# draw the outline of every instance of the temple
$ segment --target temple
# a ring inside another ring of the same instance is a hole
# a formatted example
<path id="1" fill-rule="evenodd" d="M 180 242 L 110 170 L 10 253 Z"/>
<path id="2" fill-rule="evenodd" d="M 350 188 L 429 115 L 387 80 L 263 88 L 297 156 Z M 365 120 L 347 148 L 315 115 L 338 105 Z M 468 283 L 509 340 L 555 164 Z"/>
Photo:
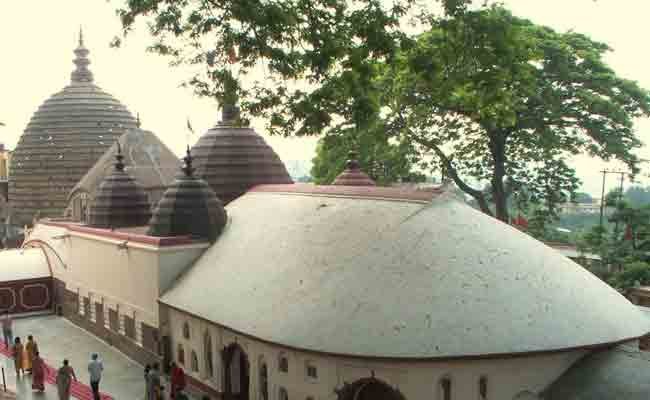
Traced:
<path id="1" fill-rule="evenodd" d="M 152 132 L 142 130 L 129 111 L 95 85 L 88 67 L 88 51 L 80 38 L 71 84 L 43 104 L 26 128 L 14 155 L 8 196 L 18 219 L 33 223 L 26 233 L 22 249 L 0 251 L 0 309 L 16 313 L 58 313 L 141 363 L 176 362 L 184 367 L 192 390 L 227 399 L 253 400 L 322 399 L 339 400 L 502 399 L 647 399 L 650 358 L 639 349 L 639 341 L 650 333 L 650 314 L 562 254 L 527 235 L 468 206 L 447 186 L 427 190 L 379 186 L 360 168 L 354 152 L 333 185 L 294 184 L 279 156 L 253 128 L 241 125 L 236 104 L 223 104 L 221 117 L 179 161 Z"/>

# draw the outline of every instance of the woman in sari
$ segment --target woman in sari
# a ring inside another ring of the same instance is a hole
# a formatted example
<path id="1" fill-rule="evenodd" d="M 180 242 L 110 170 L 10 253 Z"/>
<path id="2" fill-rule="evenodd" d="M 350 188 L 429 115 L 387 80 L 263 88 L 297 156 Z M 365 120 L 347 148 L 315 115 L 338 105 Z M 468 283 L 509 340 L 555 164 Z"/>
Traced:
<path id="1" fill-rule="evenodd" d="M 38 351 L 36 351 L 33 358 L 32 363 L 32 389 L 42 392 L 44 391 L 45 365 L 43 360 L 40 356 Z"/>
<path id="2" fill-rule="evenodd" d="M 63 366 L 59 369 L 56 378 L 56 382 L 58 391 L 59 399 L 62 400 L 70 400 L 70 391 L 71 387 L 72 379 L 77 380 L 76 376 L 72 367 L 70 367 L 67 358 L 63 362 Z"/>
<path id="3" fill-rule="evenodd" d="M 26 356 L 23 363 L 24 369 L 28 372 L 32 372 L 32 362 L 34 358 L 36 353 L 38 353 L 38 347 L 37 343 L 33 340 L 33 336 L 29 334 L 27 343 L 25 345 Z"/>
<path id="4" fill-rule="evenodd" d="M 177 398 L 177 394 L 185 388 L 185 375 L 183 369 L 174 362 L 172 362 L 171 367 L 171 374 L 170 378 L 171 388 L 170 395 L 172 400 L 174 400 Z"/>
<path id="5" fill-rule="evenodd" d="M 20 337 L 16 337 L 15 339 L 13 351 L 13 355 L 16 373 L 16 377 L 20 377 L 20 372 L 24 373 L 23 365 L 24 359 L 24 348 L 21 342 Z"/>

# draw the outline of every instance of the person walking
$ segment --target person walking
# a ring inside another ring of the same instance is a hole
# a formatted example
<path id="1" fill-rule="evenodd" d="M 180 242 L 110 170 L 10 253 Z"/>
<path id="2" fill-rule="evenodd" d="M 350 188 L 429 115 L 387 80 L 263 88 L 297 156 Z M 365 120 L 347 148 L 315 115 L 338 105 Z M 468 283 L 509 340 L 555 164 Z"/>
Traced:
<path id="1" fill-rule="evenodd" d="M 73 369 L 69 364 L 69 360 L 65 359 L 63 361 L 63 366 L 58 370 L 56 378 L 57 390 L 58 390 L 59 400 L 70 400 L 71 383 L 73 379 L 77 382 L 77 378 Z"/>
<path id="2" fill-rule="evenodd" d="M 44 391 L 45 367 L 44 360 L 40 356 L 38 351 L 36 349 L 32 363 L 32 389 L 42 392 Z"/>
<path id="3" fill-rule="evenodd" d="M 162 393 L 163 389 L 161 383 L 161 378 L 159 369 L 160 369 L 159 365 L 157 362 L 153 364 L 152 369 L 149 373 L 148 377 L 150 396 L 151 394 L 151 400 L 163 400 Z"/>
<path id="4" fill-rule="evenodd" d="M 30 373 L 32 372 L 32 366 L 35 355 L 38 351 L 38 345 L 34 340 L 32 335 L 29 335 L 27 343 L 25 344 L 26 356 L 24 362 L 24 366 L 26 371 Z"/>
<path id="5" fill-rule="evenodd" d="M 147 363 L 144 369 L 145 392 L 145 400 L 152 400 L 153 398 L 152 392 L 151 390 L 150 379 L 149 375 L 151 370 L 151 366 Z"/>
<path id="6" fill-rule="evenodd" d="M 24 370 L 23 366 L 24 360 L 24 348 L 21 342 L 20 337 L 16 337 L 14 343 L 13 351 L 13 355 L 16 373 L 16 377 L 20 377 L 21 371 L 24 375 Z"/>
<path id="7" fill-rule="evenodd" d="M 104 367 L 102 362 L 99 358 L 97 353 L 93 353 L 91 356 L 91 359 L 88 365 L 88 369 L 90 380 L 90 385 L 92 389 L 93 395 L 94 400 L 100 400 L 99 384 L 101 379 L 102 372 Z"/>
<path id="8" fill-rule="evenodd" d="M 9 313 L 9 310 L 6 310 L 4 315 L 2 319 L 2 324 L 3 338 L 8 350 L 10 349 L 14 341 L 13 336 L 13 321 Z"/>
<path id="9" fill-rule="evenodd" d="M 186 384 L 185 375 L 183 369 L 179 365 L 172 361 L 170 375 L 170 396 L 172 400 L 177 400 L 177 394 L 184 389 Z"/>

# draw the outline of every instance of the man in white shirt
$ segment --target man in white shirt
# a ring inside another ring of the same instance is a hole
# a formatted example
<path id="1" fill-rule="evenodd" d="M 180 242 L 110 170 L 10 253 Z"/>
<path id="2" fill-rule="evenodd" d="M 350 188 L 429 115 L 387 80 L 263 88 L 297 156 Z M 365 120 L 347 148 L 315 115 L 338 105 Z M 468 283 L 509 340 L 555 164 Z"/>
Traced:
<path id="1" fill-rule="evenodd" d="M 90 361 L 88 365 L 88 370 L 90 378 L 90 385 L 93 392 L 94 400 L 100 400 L 99 383 L 100 382 L 103 369 L 103 364 L 101 360 L 99 360 L 97 353 L 93 353 Z"/>

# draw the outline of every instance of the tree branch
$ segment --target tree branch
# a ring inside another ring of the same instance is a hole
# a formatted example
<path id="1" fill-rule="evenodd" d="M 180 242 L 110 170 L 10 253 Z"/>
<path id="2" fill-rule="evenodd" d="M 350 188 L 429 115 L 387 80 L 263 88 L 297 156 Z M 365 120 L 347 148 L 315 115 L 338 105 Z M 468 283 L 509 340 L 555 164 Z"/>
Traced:
<path id="1" fill-rule="evenodd" d="M 457 186 L 464 192 L 470 195 L 477 201 L 482 212 L 488 215 L 493 216 L 484 193 L 471 187 L 461 179 L 457 171 L 453 165 L 449 157 L 432 141 L 420 138 L 410 128 L 405 127 L 411 139 L 421 145 L 434 151 L 445 167 L 447 172 Z"/>

